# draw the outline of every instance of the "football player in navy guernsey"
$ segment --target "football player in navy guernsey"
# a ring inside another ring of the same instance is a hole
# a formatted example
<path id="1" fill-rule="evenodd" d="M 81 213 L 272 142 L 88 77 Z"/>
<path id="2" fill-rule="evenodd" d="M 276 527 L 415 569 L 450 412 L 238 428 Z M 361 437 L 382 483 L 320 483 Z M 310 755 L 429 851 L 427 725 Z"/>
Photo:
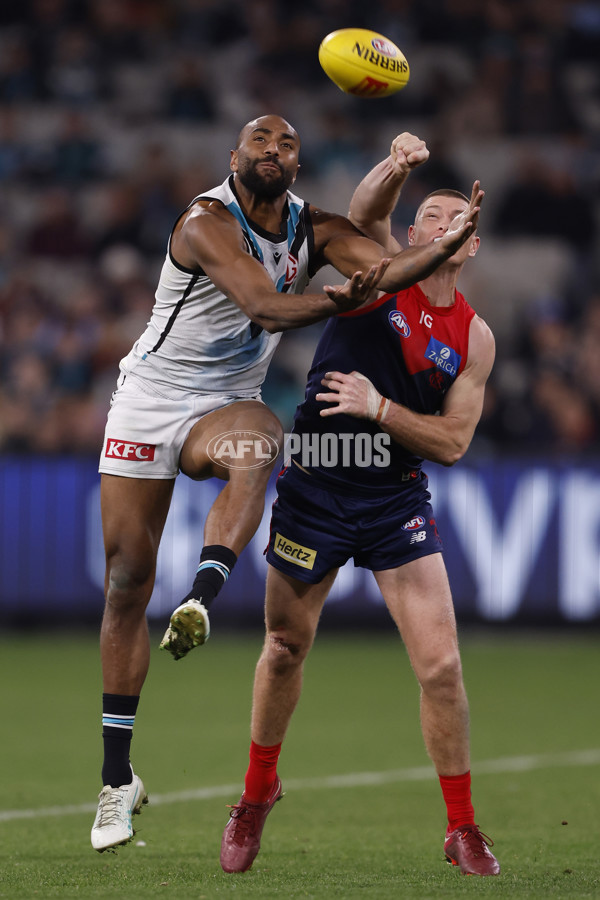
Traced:
<path id="1" fill-rule="evenodd" d="M 401 250 L 390 259 L 384 246 L 363 234 L 347 218 L 312 207 L 290 191 L 299 169 L 300 140 L 294 128 L 280 116 L 268 114 L 244 125 L 230 159 L 231 174 L 222 184 L 197 196 L 179 217 L 171 233 L 150 322 L 120 366 L 120 375 L 110 408 L 100 463 L 102 521 L 106 558 L 106 599 L 100 639 L 103 681 L 103 786 L 91 835 L 92 846 L 100 852 L 132 839 L 132 817 L 148 799 L 142 782 L 130 765 L 130 747 L 139 696 L 150 664 L 146 610 L 154 585 L 157 552 L 178 472 L 194 479 L 219 477 L 226 483 L 207 516 L 199 570 L 192 592 L 172 619 L 162 644 L 177 659 L 205 640 L 209 631 L 207 609 L 258 526 L 263 513 L 266 484 L 281 442 L 281 425 L 260 399 L 261 384 L 281 333 L 360 306 L 376 287 L 396 292 L 427 276 L 469 240 L 476 228 L 479 195 L 439 242 Z M 348 280 L 341 286 L 325 286 L 323 293 L 304 293 L 313 274 L 326 264 L 331 264 Z M 220 435 L 236 432 L 247 455 L 224 458 L 210 451 Z M 428 152 L 417 138 L 412 164 Z"/>
<path id="2" fill-rule="evenodd" d="M 493 843 L 477 826 L 471 798 L 468 704 L 463 681 L 453 605 L 423 465 L 424 458 L 450 467 L 465 454 L 481 414 L 485 387 L 494 359 L 494 336 L 455 287 L 461 268 L 478 251 L 479 237 L 473 233 L 458 251 L 427 277 L 402 291 L 380 292 L 362 308 L 344 313 L 327 321 L 309 373 L 304 402 L 298 407 L 290 443 L 291 460 L 278 477 L 267 556 L 266 639 L 255 673 L 251 730 L 250 762 L 241 799 L 233 808 L 222 838 L 221 865 L 225 872 L 247 871 L 257 855 L 265 819 L 283 792 L 277 768 L 282 742 L 300 695 L 304 662 L 313 642 L 322 607 L 340 566 L 353 557 L 355 565 L 371 569 L 405 645 L 420 686 L 422 730 L 426 747 L 438 775 L 449 818 L 443 846 L 447 860 L 469 875 L 497 875 L 501 868 L 489 848 Z M 356 189 L 349 212 L 354 222 L 394 253 L 400 249 L 391 233 L 390 216 L 409 168 L 400 137 L 392 146 L 390 157 L 375 168 Z M 442 240 L 452 222 L 470 207 L 469 198 L 454 190 L 439 190 L 425 197 L 408 232 L 408 246 L 426 246 Z"/>

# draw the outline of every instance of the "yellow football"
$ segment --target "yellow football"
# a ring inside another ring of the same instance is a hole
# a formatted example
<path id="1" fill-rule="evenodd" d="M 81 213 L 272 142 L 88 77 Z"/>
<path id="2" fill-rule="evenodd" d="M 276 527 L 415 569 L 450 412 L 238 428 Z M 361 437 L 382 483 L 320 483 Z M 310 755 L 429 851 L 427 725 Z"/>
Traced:
<path id="1" fill-rule="evenodd" d="M 332 32 L 323 39 L 319 48 L 319 63 L 330 79 L 344 92 L 364 98 L 371 98 L 388 96 L 402 89 L 409 80 L 410 72 L 408 63 L 404 55 L 394 43 L 385 37 L 368 29 L 354 28 L 347 28 Z"/>

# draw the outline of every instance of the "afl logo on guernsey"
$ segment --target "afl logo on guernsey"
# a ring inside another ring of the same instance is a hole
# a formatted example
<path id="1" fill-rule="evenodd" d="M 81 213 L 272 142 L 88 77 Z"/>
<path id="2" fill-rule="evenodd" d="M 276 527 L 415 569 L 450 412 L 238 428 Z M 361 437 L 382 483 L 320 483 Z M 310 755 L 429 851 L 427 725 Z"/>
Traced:
<path id="1" fill-rule="evenodd" d="M 410 326 L 409 326 L 404 313 L 398 310 L 394 310 L 389 313 L 388 319 L 393 328 L 402 336 L 406 338 L 410 336 L 411 332 Z"/>
<path id="2" fill-rule="evenodd" d="M 425 520 L 423 516 L 417 515 L 407 522 L 402 526 L 402 530 L 408 531 L 412 531 L 421 528 L 425 525 Z"/>

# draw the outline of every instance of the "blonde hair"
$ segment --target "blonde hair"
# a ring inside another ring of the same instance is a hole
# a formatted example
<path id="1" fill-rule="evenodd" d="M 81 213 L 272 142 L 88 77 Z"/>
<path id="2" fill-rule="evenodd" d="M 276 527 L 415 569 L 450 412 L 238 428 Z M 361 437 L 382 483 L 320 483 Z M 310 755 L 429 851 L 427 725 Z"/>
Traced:
<path id="1" fill-rule="evenodd" d="M 464 200 L 467 204 L 471 203 L 469 199 L 466 195 L 459 191 L 454 189 L 438 189 L 428 194 L 423 200 L 419 206 L 415 215 L 415 222 L 425 204 L 432 198 L 438 196 L 452 197 Z"/>

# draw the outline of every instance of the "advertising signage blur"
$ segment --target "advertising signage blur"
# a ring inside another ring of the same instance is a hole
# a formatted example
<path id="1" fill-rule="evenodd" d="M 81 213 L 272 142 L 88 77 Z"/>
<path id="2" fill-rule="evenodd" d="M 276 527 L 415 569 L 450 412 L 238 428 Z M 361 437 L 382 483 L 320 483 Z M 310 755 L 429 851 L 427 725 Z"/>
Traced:
<path id="1" fill-rule="evenodd" d="M 512 460 L 469 464 L 463 462 L 453 469 L 427 465 L 433 502 L 458 616 L 463 621 L 543 624 L 565 622 L 600 623 L 600 465 L 544 464 Z M 94 460 L 69 459 L 4 458 L 0 463 L 0 621 L 17 623 L 35 616 L 42 621 L 100 621 L 104 564 L 100 521 L 99 478 Z M 202 545 L 205 516 L 223 484 L 215 480 L 196 484 L 183 476 L 179 477 L 159 556 L 156 586 L 147 612 L 151 619 L 164 620 L 190 588 Z M 215 606 L 214 621 L 232 627 L 262 623 L 266 562 L 263 554 L 268 538 L 269 514 L 274 497 L 274 477 L 269 486 L 262 525 L 242 556 Z M 324 621 L 342 624 L 360 620 L 361 628 L 387 620 L 387 614 L 371 573 L 355 567 L 351 561 L 341 570 L 326 605 Z"/>

